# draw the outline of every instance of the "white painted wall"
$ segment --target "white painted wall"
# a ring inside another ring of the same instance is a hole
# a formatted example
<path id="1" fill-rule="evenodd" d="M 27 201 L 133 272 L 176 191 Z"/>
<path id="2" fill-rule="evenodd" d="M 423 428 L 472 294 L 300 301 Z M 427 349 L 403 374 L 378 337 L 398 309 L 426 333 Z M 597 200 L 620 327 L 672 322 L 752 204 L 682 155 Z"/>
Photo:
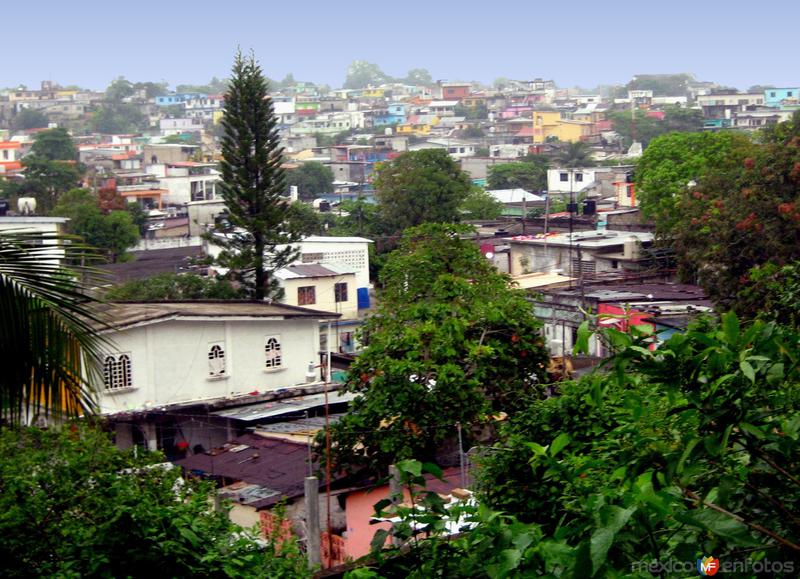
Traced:
<path id="1" fill-rule="evenodd" d="M 280 389 L 304 383 L 309 362 L 318 360 L 319 326 L 316 319 L 297 318 L 289 320 L 258 320 L 202 321 L 173 320 L 122 330 L 110 335 L 116 346 L 116 353 L 130 352 L 131 358 L 133 388 L 112 393 L 104 391 L 100 398 L 101 412 L 106 414 L 196 400 L 220 398 L 255 391 L 261 392 Z M 226 347 L 226 378 L 214 378 L 209 375 L 208 348 L 212 342 L 224 342 Z M 266 369 L 265 364 L 265 337 L 277 334 L 281 336 L 283 363 L 281 369 Z"/>

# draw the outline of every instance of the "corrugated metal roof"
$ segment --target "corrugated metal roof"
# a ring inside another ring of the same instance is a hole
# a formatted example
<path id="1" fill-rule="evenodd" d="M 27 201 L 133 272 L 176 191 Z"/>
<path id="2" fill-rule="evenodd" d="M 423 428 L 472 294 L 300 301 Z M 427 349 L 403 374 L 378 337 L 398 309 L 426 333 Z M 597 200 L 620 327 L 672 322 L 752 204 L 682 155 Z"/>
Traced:
<path id="1" fill-rule="evenodd" d="M 313 408 L 324 406 L 325 393 L 297 397 L 281 400 L 266 402 L 245 406 L 241 406 L 213 412 L 211 414 L 222 417 L 248 422 L 277 417 L 289 414 L 300 413 Z M 329 405 L 349 402 L 355 398 L 356 394 L 348 392 L 344 393 L 337 391 L 333 391 L 328 394 Z"/>

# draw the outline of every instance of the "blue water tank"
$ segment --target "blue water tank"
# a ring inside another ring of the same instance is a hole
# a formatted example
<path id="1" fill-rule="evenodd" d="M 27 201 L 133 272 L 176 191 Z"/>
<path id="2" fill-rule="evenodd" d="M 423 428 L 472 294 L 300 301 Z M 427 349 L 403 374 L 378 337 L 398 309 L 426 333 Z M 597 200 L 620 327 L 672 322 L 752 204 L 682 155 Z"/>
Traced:
<path id="1" fill-rule="evenodd" d="M 358 309 L 365 309 L 370 307 L 370 303 L 369 288 L 357 288 L 357 293 Z"/>

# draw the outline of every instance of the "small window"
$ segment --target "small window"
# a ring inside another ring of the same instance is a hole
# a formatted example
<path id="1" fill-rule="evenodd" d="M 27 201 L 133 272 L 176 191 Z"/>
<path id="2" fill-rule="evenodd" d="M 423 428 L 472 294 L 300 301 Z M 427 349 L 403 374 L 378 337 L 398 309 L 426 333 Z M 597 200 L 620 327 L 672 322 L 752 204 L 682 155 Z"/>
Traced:
<path id="1" fill-rule="evenodd" d="M 562 172 L 561 174 L 560 172 L 560 181 L 563 182 L 567 182 L 569 179 L 568 173 L 566 173 Z"/>
<path id="2" fill-rule="evenodd" d="M 774 92 L 770 92 L 770 96 L 773 97 L 777 96 L 776 95 L 776 92 L 772 91 Z"/>
<path id="3" fill-rule="evenodd" d="M 282 354 L 280 340 L 280 336 L 274 335 L 276 336 L 267 336 L 265 340 L 265 365 L 267 369 L 282 367 Z"/>
<path id="4" fill-rule="evenodd" d="M 209 370 L 209 376 L 214 377 L 218 377 L 226 375 L 226 356 L 224 344 L 223 342 L 211 343 L 208 350 Z"/>
<path id="5" fill-rule="evenodd" d="M 582 182 L 583 180 L 583 174 L 581 173 L 576 173 L 575 176 L 575 180 L 578 182 Z"/>
<path id="6" fill-rule="evenodd" d="M 792 97 L 793 95 L 793 91 L 787 91 L 787 97 Z"/>
<path id="7" fill-rule="evenodd" d="M 334 287 L 335 302 L 344 302 L 348 301 L 348 289 L 346 281 L 341 283 L 336 283 Z"/>
<path id="8" fill-rule="evenodd" d="M 132 387 L 131 357 L 129 353 L 123 353 L 114 355 L 107 355 L 104 361 L 104 385 L 106 390 L 115 390 Z"/>
<path id="9" fill-rule="evenodd" d="M 303 287 L 298 287 L 298 305 L 302 306 L 307 305 L 312 305 L 316 303 L 315 292 L 315 286 L 307 286 Z"/>

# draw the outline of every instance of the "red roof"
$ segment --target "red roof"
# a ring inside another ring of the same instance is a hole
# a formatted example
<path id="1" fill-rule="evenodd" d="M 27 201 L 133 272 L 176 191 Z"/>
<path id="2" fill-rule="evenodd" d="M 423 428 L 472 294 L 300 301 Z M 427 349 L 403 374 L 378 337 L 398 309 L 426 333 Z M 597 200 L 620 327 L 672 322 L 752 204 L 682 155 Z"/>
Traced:
<path id="1" fill-rule="evenodd" d="M 534 133 L 533 132 L 533 127 L 529 125 L 526 125 L 521 128 L 516 134 L 515 132 L 515 136 L 520 137 L 533 137 Z"/>
<path id="2" fill-rule="evenodd" d="M 21 143 L 20 143 L 16 141 L 0 141 L 0 149 L 17 149 L 21 148 Z"/>

